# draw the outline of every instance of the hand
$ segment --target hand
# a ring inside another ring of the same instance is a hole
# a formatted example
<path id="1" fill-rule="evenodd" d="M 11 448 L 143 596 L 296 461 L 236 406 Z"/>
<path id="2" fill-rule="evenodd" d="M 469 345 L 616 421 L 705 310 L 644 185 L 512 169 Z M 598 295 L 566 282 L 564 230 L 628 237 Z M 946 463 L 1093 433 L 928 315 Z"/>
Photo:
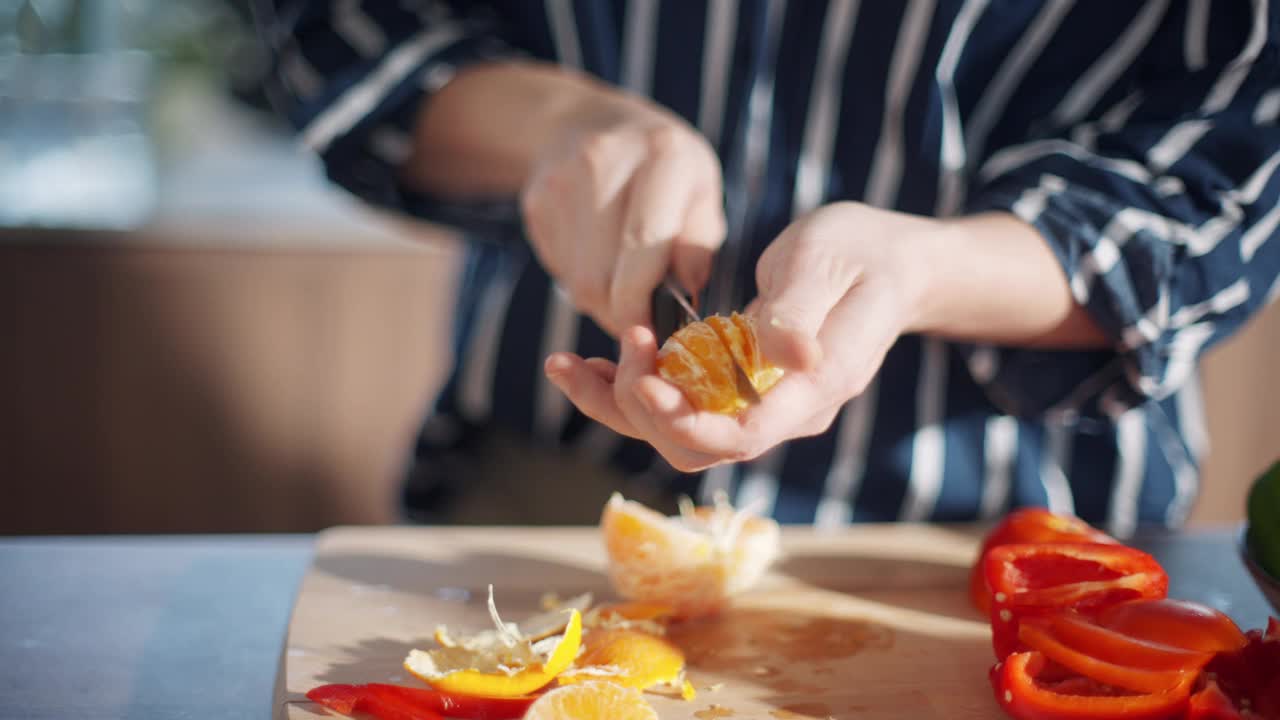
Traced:
<path id="1" fill-rule="evenodd" d="M 649 326 L 650 293 L 671 270 L 690 293 L 699 291 L 707 281 L 713 256 L 725 236 L 721 168 L 711 145 L 684 122 L 639 98 L 593 98 L 573 115 L 573 120 L 538 155 L 521 194 L 522 215 L 539 261 L 568 293 L 579 310 L 588 314 L 605 330 L 616 336 L 630 326 Z"/>
<path id="2" fill-rule="evenodd" d="M 652 332 L 638 326 L 624 332 L 618 364 L 599 358 L 584 360 L 568 353 L 557 353 L 546 359 L 546 374 L 582 412 L 620 433 L 650 442 L 672 466 L 687 473 L 722 463 L 749 460 L 790 439 L 824 432 L 845 402 L 861 393 L 877 372 L 885 354 L 901 333 L 918 329 L 918 310 L 936 260 L 929 255 L 934 241 L 947 230 L 942 222 L 850 203 L 827 205 L 792 224 L 768 247 L 756 269 L 760 294 L 747 311 L 755 316 L 764 357 L 788 369 L 787 375 L 755 406 L 735 417 L 695 411 L 677 388 L 655 375 L 657 345 Z"/>

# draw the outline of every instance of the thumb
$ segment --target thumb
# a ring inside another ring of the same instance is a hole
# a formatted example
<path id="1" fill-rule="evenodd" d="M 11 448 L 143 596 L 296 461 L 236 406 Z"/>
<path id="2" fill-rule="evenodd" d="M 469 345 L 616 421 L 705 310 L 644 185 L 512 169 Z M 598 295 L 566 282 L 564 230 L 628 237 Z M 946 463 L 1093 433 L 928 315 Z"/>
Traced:
<path id="1" fill-rule="evenodd" d="M 813 253 L 798 253 L 793 250 L 797 244 L 784 237 L 779 239 L 762 257 L 757 267 L 757 279 L 760 295 L 752 304 L 762 356 L 774 364 L 796 371 L 808 371 L 817 367 L 823 358 L 824 352 L 818 338 L 829 313 L 852 287 L 857 275 L 854 269 L 843 273 L 844 264 L 834 263 L 827 257 L 813 257 Z M 826 262 L 836 267 L 820 268 Z"/>

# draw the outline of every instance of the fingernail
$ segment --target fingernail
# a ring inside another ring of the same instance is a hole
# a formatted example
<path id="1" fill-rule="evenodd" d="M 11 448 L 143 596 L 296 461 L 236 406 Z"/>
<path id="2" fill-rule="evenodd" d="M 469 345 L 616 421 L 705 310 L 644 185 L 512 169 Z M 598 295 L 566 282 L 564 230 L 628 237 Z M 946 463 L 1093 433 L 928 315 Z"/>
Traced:
<path id="1" fill-rule="evenodd" d="M 546 359 L 544 366 L 544 370 L 548 377 L 553 379 L 557 379 L 567 373 L 570 368 L 571 364 L 567 358 L 558 354 L 553 354 Z"/>

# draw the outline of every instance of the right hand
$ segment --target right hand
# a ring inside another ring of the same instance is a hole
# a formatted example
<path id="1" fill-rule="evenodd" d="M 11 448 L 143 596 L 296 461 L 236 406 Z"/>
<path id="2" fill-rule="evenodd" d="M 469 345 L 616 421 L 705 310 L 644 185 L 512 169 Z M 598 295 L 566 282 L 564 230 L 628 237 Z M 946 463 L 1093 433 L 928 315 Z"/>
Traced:
<path id="1" fill-rule="evenodd" d="M 520 196 L 523 219 L 535 253 L 546 270 L 567 292 L 578 310 L 590 315 L 604 330 L 617 337 L 628 327 L 650 325 L 650 294 L 671 270 L 686 290 L 697 293 L 707 283 L 714 254 L 726 233 L 720 163 L 713 149 L 693 128 L 667 112 L 638 99 L 626 97 L 602 103 L 576 114 L 576 120 L 540 152 Z"/>

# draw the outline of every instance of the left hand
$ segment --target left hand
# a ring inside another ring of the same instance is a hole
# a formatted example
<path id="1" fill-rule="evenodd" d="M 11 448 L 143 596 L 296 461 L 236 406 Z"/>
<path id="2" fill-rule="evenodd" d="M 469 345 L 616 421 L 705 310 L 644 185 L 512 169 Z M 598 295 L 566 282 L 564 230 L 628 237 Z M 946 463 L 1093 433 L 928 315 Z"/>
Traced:
<path id="1" fill-rule="evenodd" d="M 825 432 L 846 402 L 860 394 L 875 376 L 888 349 L 902 333 L 915 330 L 931 267 L 938 265 L 928 248 L 947 229 L 943 222 L 848 202 L 825 206 L 794 222 L 766 249 L 757 266 L 758 297 L 747 309 L 756 318 L 762 355 L 789 372 L 758 404 L 735 416 L 695 411 L 678 388 L 656 376 L 657 341 L 649 329 L 634 326 L 622 333 L 619 363 L 600 358 L 583 359 L 570 353 L 555 353 L 546 360 L 545 373 L 583 413 L 622 434 L 650 442 L 674 468 L 688 473 L 723 463 L 751 460 L 784 441 Z"/>

